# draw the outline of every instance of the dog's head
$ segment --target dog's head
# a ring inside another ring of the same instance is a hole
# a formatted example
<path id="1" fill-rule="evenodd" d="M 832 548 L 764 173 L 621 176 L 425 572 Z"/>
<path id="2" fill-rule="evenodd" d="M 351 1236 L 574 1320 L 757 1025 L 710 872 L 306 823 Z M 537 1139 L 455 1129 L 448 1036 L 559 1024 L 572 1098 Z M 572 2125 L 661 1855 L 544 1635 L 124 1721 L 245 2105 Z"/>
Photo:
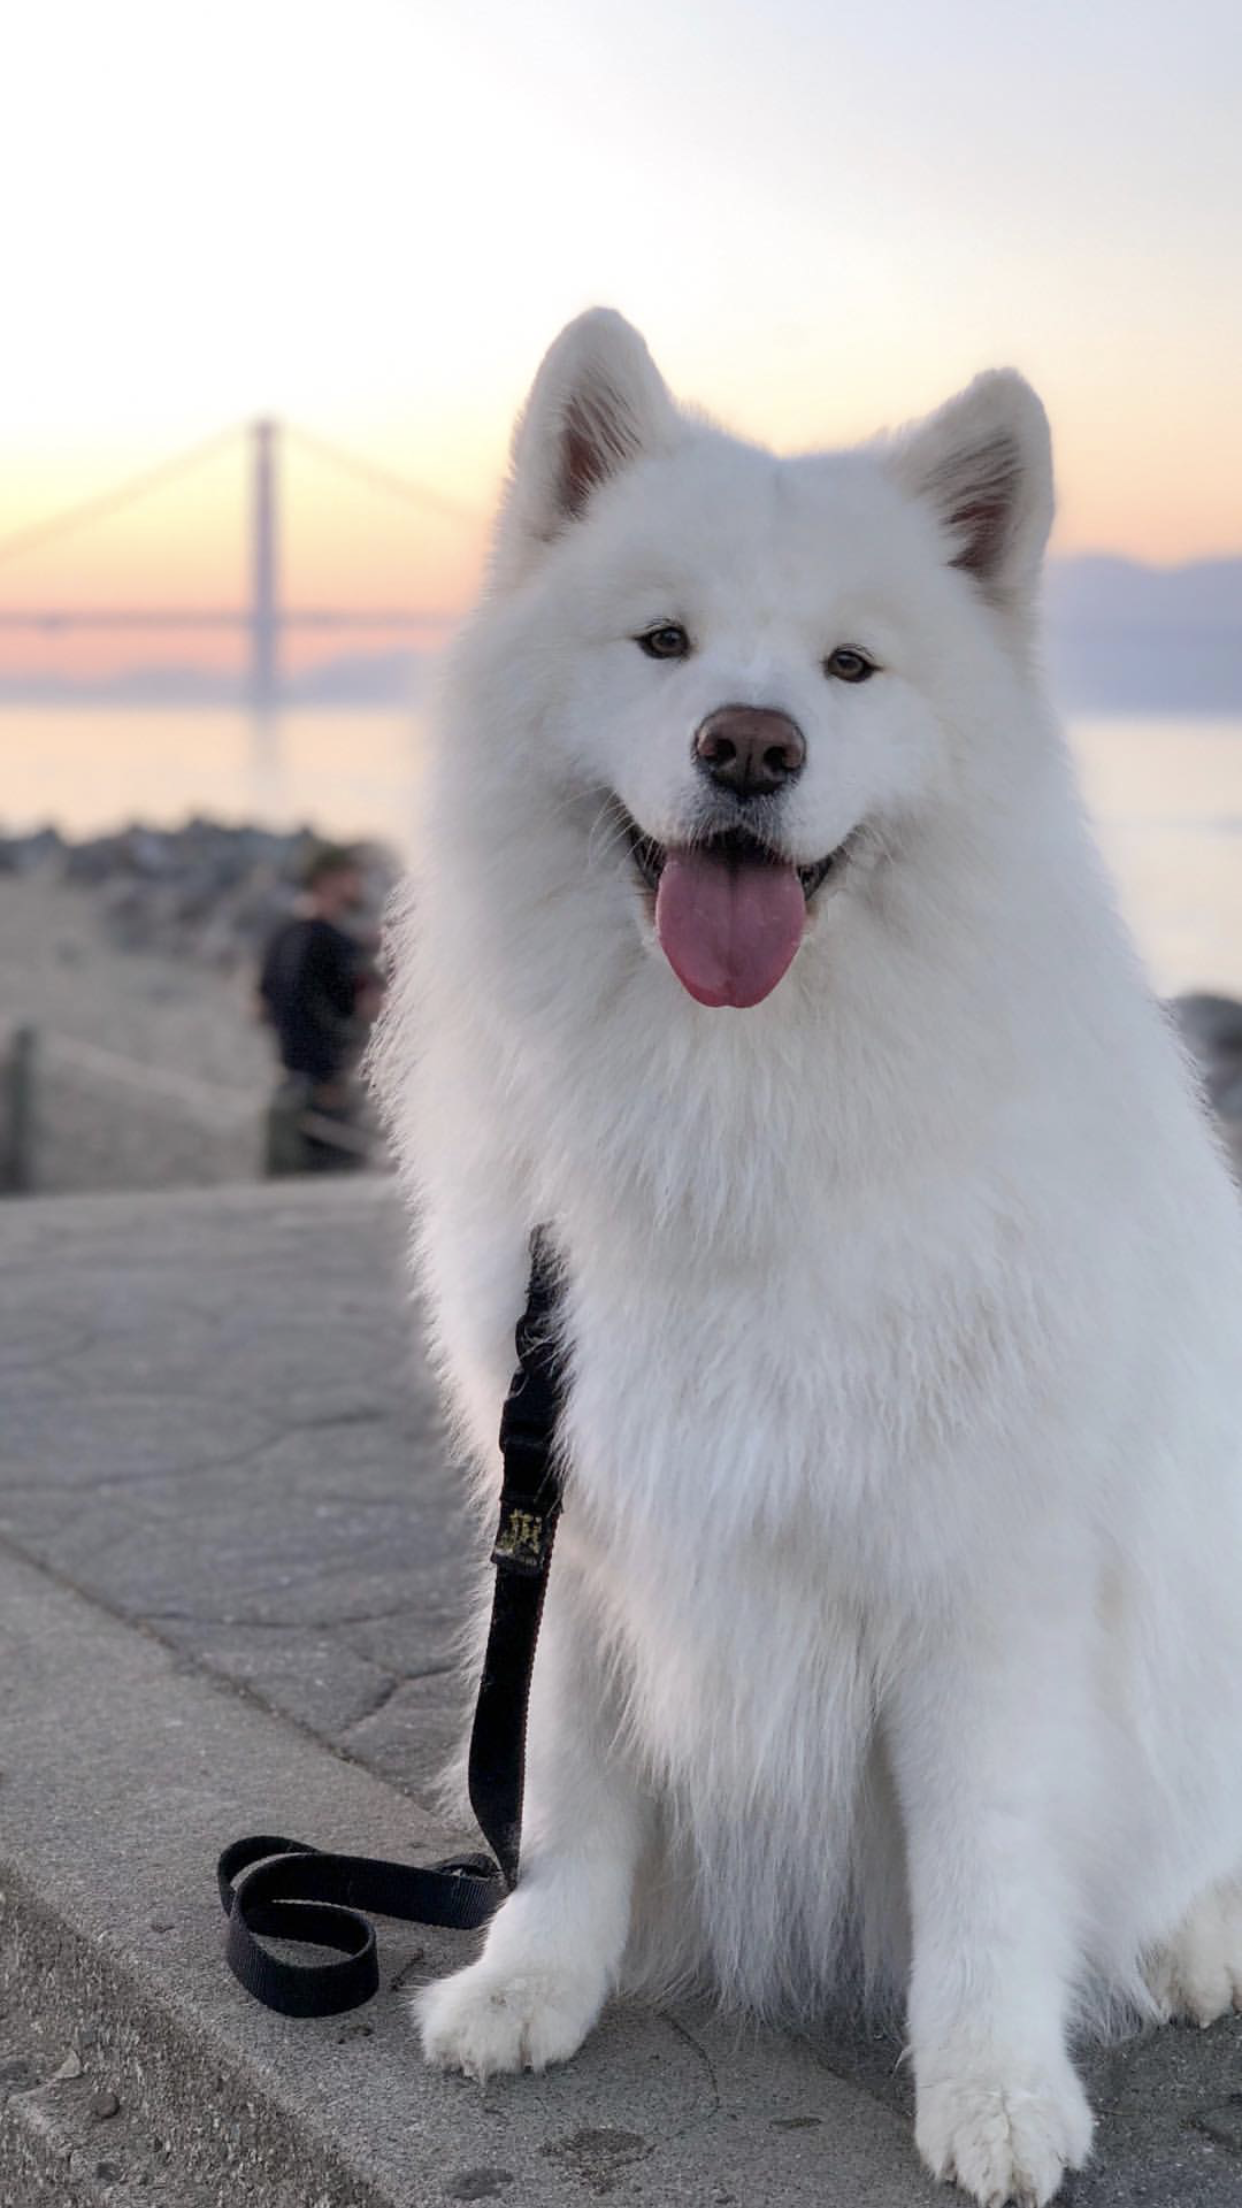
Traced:
<path id="1" fill-rule="evenodd" d="M 1033 599 L 1053 505 L 1048 430 L 1038 398 L 1014 372 L 986 374 L 924 422 L 878 444 L 836 455 L 783 459 L 729 437 L 675 406 L 639 335 L 614 312 L 594 311 L 570 325 L 545 358 L 515 436 L 511 480 L 497 526 L 489 601 L 521 692 L 535 702 L 540 754 L 520 762 L 592 823 L 591 851 L 600 851 L 600 819 L 617 831 L 608 844 L 632 921 L 700 1003 L 744 1007 L 764 999 L 878 850 L 888 850 L 958 788 L 968 732 L 1004 715 L 1007 687 L 1024 672 Z"/>

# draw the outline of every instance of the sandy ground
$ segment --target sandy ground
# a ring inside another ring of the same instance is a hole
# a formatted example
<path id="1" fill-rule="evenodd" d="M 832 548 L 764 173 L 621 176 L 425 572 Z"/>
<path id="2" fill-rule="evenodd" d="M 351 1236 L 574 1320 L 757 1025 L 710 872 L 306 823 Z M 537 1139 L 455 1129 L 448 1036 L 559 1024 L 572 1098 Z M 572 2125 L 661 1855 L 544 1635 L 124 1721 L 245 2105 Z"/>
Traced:
<path id="1" fill-rule="evenodd" d="M 165 1069 L 248 1096 L 263 1095 L 270 1084 L 273 1060 L 269 1036 L 251 1017 L 249 975 L 221 975 L 154 952 L 123 951 L 109 943 L 100 924 L 97 891 L 58 882 L 49 868 L 28 876 L 0 876 L 0 1022 L 5 1028 L 24 1023 L 114 1052 L 141 1065 Z"/>
<path id="2" fill-rule="evenodd" d="M 15 1026 L 36 1029 L 30 1179 L 38 1191 L 206 1184 L 254 1176 L 259 1170 L 263 1110 L 272 1086 L 275 1062 L 269 1034 L 252 1017 L 250 973 L 223 974 L 155 951 L 124 951 L 110 942 L 101 924 L 98 891 L 59 883 L 50 868 L 29 876 L 0 876 L 0 1053 Z"/>

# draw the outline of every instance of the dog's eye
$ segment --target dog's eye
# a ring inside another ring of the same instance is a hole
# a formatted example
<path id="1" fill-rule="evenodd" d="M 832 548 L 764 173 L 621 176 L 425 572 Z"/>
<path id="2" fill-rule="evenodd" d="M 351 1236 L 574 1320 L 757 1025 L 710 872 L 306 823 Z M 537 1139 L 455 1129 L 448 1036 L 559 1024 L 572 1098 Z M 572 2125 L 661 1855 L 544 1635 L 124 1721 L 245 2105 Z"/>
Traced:
<path id="1" fill-rule="evenodd" d="M 824 673 L 835 679 L 854 684 L 866 681 L 877 671 L 875 663 L 861 651 L 852 647 L 837 647 L 824 662 Z"/>
<path id="2" fill-rule="evenodd" d="M 647 655 L 653 659 L 668 660 L 683 658 L 688 654 L 690 647 L 688 634 L 680 624 L 664 623 L 639 634 L 634 640 Z"/>

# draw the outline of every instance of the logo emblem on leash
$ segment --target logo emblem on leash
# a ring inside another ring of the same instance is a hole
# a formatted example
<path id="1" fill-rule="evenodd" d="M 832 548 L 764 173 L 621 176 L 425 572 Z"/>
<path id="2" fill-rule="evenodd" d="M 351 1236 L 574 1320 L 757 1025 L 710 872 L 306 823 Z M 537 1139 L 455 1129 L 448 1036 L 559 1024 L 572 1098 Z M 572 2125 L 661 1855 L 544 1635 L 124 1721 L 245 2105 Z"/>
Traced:
<path id="1" fill-rule="evenodd" d="M 548 1536 L 547 1525 L 543 1515 L 515 1504 L 503 1507 L 492 1558 L 492 1563 L 534 1575 L 543 1569 Z"/>

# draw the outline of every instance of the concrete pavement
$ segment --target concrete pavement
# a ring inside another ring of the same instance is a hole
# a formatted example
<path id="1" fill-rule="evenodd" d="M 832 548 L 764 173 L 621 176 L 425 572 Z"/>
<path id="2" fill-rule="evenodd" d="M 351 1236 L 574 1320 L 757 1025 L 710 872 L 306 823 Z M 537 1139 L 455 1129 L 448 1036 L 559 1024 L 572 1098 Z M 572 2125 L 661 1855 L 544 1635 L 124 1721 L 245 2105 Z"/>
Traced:
<path id="1" fill-rule="evenodd" d="M 293 2024 L 252 2005 L 223 1970 L 211 1862 L 224 1838 L 264 1826 L 367 1852 L 434 1857 L 449 1840 L 430 1810 L 429 1779 L 456 1724 L 450 1658 L 471 1556 L 401 1277 L 396 1200 L 384 1184 L 356 1183 L 154 1197 L 44 1200 L 0 1209 L 0 2113 L 0 2206 L 382 2208 L 497 2197 L 522 2208 L 591 2203 L 916 2208 L 944 2197 L 919 2172 L 908 2136 L 908 2085 L 894 2043 L 836 2019 L 803 2036 L 755 2032 L 686 2008 L 662 2016 L 618 2007 L 574 2064 L 543 2079 L 496 2080 L 485 2090 L 422 2069 L 405 2018 L 405 1989 L 470 1952 L 461 1937 L 383 1925 L 381 1995 L 353 2018 Z M 1087 2058 L 1100 2127 L 1096 2162 L 1066 2193 L 1077 2207 L 1239 2208 L 1242 2203 L 1242 2022 L 1150 2035 Z"/>

